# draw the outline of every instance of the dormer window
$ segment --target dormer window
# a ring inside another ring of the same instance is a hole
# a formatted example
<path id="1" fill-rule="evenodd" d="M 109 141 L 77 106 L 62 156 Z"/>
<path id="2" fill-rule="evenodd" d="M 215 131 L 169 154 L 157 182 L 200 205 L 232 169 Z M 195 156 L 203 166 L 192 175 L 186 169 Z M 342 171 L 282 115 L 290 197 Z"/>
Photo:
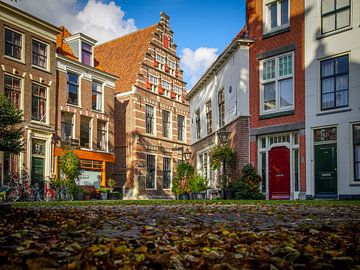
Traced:
<path id="1" fill-rule="evenodd" d="M 82 42 L 81 51 L 81 61 L 82 63 L 87 65 L 91 65 L 92 53 L 92 46 L 84 42 Z"/>

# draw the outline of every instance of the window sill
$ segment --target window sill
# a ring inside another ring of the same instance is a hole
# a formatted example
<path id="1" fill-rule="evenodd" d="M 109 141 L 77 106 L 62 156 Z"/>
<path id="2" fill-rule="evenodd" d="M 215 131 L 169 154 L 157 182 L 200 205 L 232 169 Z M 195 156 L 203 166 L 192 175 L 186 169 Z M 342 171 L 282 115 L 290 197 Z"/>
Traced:
<path id="1" fill-rule="evenodd" d="M 4 55 L 4 58 L 10 60 L 17 62 L 21 64 L 25 65 L 25 60 L 18 59 L 7 55 Z"/>
<path id="2" fill-rule="evenodd" d="M 92 110 L 94 109 L 90 110 L 94 113 L 98 113 L 105 114 L 103 111 L 99 110 Z"/>
<path id="3" fill-rule="evenodd" d="M 325 34 L 318 34 L 316 38 L 317 39 L 319 40 L 320 39 L 328 37 L 334 35 L 344 32 L 354 29 L 353 28 L 352 26 L 349 26 L 341 29 L 340 29 L 329 32 Z"/>
<path id="4" fill-rule="evenodd" d="M 355 187 L 360 186 L 360 182 L 356 183 L 352 183 L 348 186 L 352 187 Z"/>
<path id="5" fill-rule="evenodd" d="M 74 107 L 79 109 L 83 109 L 82 108 L 80 105 L 76 105 L 68 103 L 66 103 L 66 106 L 69 106 Z"/>
<path id="6" fill-rule="evenodd" d="M 316 116 L 320 116 L 325 115 L 338 113 L 351 111 L 352 109 L 348 107 L 345 108 L 335 109 L 334 109 L 323 111 L 317 113 Z"/>
<path id="7" fill-rule="evenodd" d="M 31 120 L 30 123 L 33 124 L 44 126 L 51 128 L 51 124 L 50 126 L 47 122 L 42 122 L 35 120 Z"/>
<path id="8" fill-rule="evenodd" d="M 269 32 L 263 33 L 263 35 L 262 39 L 266 39 L 273 36 L 280 34 L 285 33 L 290 31 L 290 26 L 288 26 L 275 30 Z"/>
<path id="9" fill-rule="evenodd" d="M 32 64 L 32 68 L 45 72 L 49 74 L 51 74 L 50 70 L 46 68 L 45 68 Z"/>
<path id="10" fill-rule="evenodd" d="M 271 113 L 260 115 L 259 118 L 260 120 L 274 118 L 278 117 L 287 116 L 295 114 L 295 111 L 294 110 L 290 110 L 288 111 L 284 111 Z"/>

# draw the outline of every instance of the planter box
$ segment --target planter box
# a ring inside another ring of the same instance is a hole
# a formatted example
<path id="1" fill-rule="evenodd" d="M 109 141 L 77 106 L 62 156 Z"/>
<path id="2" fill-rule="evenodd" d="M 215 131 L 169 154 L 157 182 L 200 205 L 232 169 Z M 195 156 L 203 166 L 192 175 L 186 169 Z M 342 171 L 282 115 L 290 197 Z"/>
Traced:
<path id="1" fill-rule="evenodd" d="M 180 194 L 178 197 L 179 200 L 190 200 L 190 194 L 188 193 L 182 193 L 184 194 Z"/>
<path id="2" fill-rule="evenodd" d="M 111 200 L 120 200 L 121 198 L 121 194 L 118 192 L 111 193 L 111 191 L 108 195 L 108 199 Z"/>
<path id="3" fill-rule="evenodd" d="M 108 196 L 108 193 L 100 193 L 101 200 L 107 200 Z"/>
<path id="4" fill-rule="evenodd" d="M 195 192 L 191 193 L 191 199 L 194 200 L 203 200 L 207 199 L 206 194 L 206 192 Z"/>
<path id="5" fill-rule="evenodd" d="M 235 199 L 235 191 L 234 189 L 226 188 L 223 191 L 224 199 L 228 200 L 232 200 Z"/>

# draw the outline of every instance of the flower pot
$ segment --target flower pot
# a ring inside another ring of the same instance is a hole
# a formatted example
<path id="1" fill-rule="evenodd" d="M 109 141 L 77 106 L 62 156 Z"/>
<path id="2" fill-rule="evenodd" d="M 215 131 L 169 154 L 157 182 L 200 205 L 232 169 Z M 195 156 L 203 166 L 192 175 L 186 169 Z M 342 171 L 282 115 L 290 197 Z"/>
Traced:
<path id="1" fill-rule="evenodd" d="M 109 193 L 100 193 L 101 200 L 107 200 L 108 194 Z"/>
<path id="2" fill-rule="evenodd" d="M 235 190 L 230 188 L 225 188 L 223 191 L 224 199 L 228 200 L 232 200 L 235 199 Z"/>
<path id="3" fill-rule="evenodd" d="M 186 192 L 187 193 L 183 193 L 178 196 L 178 199 L 181 200 L 190 200 L 190 194 Z"/>
<path id="4" fill-rule="evenodd" d="M 170 92 L 170 97 L 173 99 L 177 98 L 176 97 L 176 93 L 173 91 Z"/>
<path id="5" fill-rule="evenodd" d="M 206 192 L 194 192 L 190 194 L 192 195 L 191 196 L 192 200 L 205 200 L 206 198 Z"/>
<path id="6" fill-rule="evenodd" d="M 153 63 L 154 67 L 158 67 L 159 66 L 159 62 L 156 60 L 155 59 Z"/>
<path id="7" fill-rule="evenodd" d="M 118 192 L 110 192 L 108 195 L 108 199 L 111 200 L 120 200 L 121 198 L 121 194 Z"/>
<path id="8" fill-rule="evenodd" d="M 158 87 L 158 92 L 161 96 L 162 95 L 164 94 L 164 90 L 160 84 Z"/>

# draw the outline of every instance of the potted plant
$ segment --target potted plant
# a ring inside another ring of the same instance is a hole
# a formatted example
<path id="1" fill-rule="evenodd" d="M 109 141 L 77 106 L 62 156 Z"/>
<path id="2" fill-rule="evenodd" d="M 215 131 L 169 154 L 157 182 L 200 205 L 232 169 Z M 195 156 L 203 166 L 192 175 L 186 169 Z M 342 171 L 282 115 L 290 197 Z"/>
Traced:
<path id="1" fill-rule="evenodd" d="M 207 179 L 203 177 L 200 175 L 196 174 L 191 178 L 189 182 L 189 186 L 191 191 L 191 197 L 193 200 L 197 200 L 206 199 L 206 191 L 208 183 Z"/>
<path id="2" fill-rule="evenodd" d="M 100 195 L 101 200 L 107 200 L 108 196 L 108 194 L 110 191 L 110 189 L 108 188 L 103 187 L 99 189 Z"/>
<path id="3" fill-rule="evenodd" d="M 175 177 L 173 182 L 172 191 L 174 192 L 178 199 L 190 199 L 189 192 L 190 192 L 189 181 L 194 174 L 194 169 L 191 164 L 183 162 L 179 164 L 178 165 L 176 169 L 176 177 Z"/>
<path id="4" fill-rule="evenodd" d="M 107 181 L 107 185 L 109 188 L 108 199 L 112 200 L 116 200 L 120 199 L 121 195 L 120 197 L 120 192 L 118 191 L 114 191 L 115 186 L 116 188 L 117 181 L 115 179 L 111 178 L 110 177 Z"/>
<path id="5" fill-rule="evenodd" d="M 231 186 L 230 169 L 234 165 L 235 161 L 235 151 L 226 144 L 221 144 L 212 148 L 209 153 L 211 166 L 214 169 L 220 169 L 220 184 L 223 194 L 224 199 L 234 199 L 234 191 Z"/>

